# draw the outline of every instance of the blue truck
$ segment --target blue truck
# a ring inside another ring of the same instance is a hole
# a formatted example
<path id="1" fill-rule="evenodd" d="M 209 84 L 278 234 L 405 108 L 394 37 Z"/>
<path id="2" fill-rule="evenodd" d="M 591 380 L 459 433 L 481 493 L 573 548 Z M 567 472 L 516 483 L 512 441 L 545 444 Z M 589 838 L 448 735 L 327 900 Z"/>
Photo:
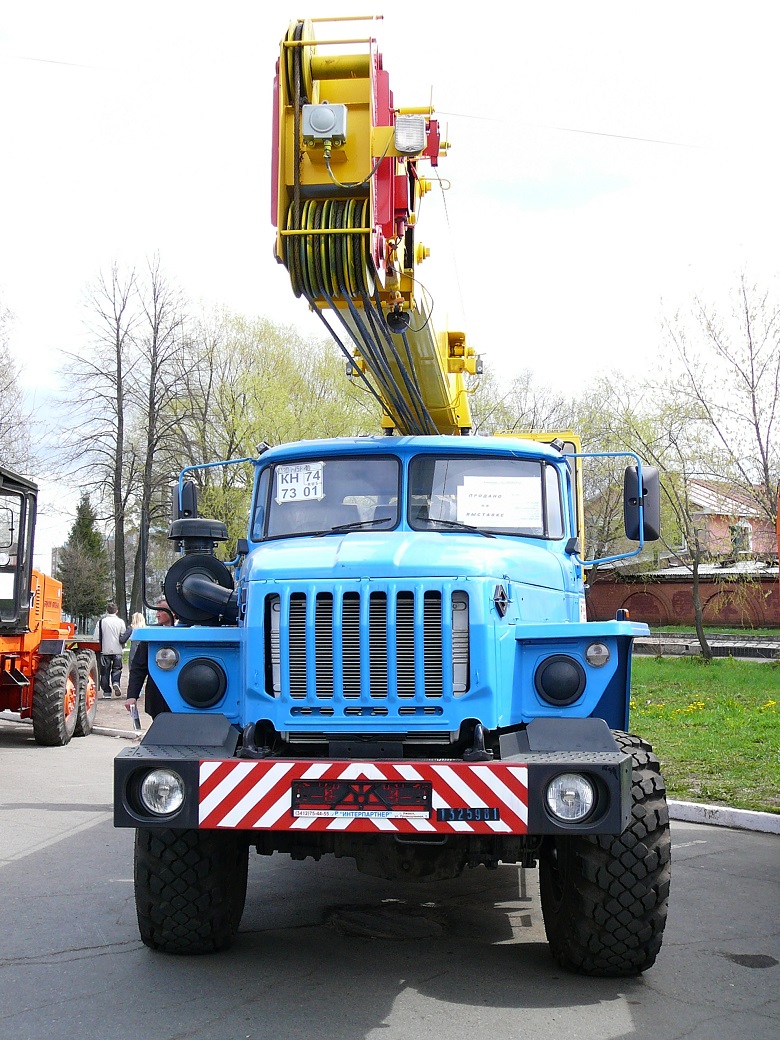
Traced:
<path id="1" fill-rule="evenodd" d="M 229 946 L 239 926 L 245 900 L 249 853 L 351 857 L 361 872 L 389 879 L 429 881 L 456 877 L 466 868 L 539 867 L 542 911 L 551 951 L 561 966 L 589 975 L 632 975 L 652 966 L 662 943 L 670 876 L 670 837 L 663 779 L 650 745 L 628 732 L 632 640 L 648 630 L 626 617 L 587 621 L 582 472 L 587 463 L 574 436 L 472 437 L 467 381 L 479 374 L 479 359 L 460 332 L 433 333 L 426 301 L 416 282 L 416 208 L 425 190 L 418 163 L 436 164 L 444 148 L 433 113 L 396 109 L 373 39 L 364 53 L 318 59 L 311 22 L 297 21 L 282 40 L 274 92 L 274 196 L 278 259 L 289 271 L 292 287 L 321 316 L 347 357 L 348 376 L 372 392 L 382 409 L 382 436 L 304 441 L 257 450 L 253 488 L 246 532 L 229 567 L 217 557 L 228 531 L 222 521 L 198 516 L 194 487 L 201 469 L 188 466 L 179 478 L 169 536 L 179 555 L 164 580 L 165 597 L 178 623 L 135 633 L 148 643 L 149 672 L 170 710 L 157 716 L 139 745 L 123 751 L 115 762 L 115 824 L 135 829 L 135 897 L 141 938 L 150 948 L 173 953 L 204 953 Z M 659 475 L 629 452 L 623 490 L 626 536 L 641 546 L 659 536 Z"/>

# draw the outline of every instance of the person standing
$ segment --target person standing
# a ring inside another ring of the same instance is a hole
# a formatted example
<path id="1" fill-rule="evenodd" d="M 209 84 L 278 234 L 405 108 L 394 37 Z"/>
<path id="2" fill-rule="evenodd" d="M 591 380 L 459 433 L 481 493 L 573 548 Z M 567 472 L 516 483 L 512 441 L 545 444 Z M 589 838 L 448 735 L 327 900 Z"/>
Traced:
<path id="1" fill-rule="evenodd" d="M 164 697 L 149 673 L 148 654 L 149 642 L 140 640 L 136 645 L 130 666 L 126 705 L 129 713 L 136 705 L 145 685 L 144 706 L 146 713 L 154 718 L 159 714 L 170 711 Z M 175 619 L 166 601 L 162 600 L 156 604 L 157 626 L 172 626 Z"/>
<path id="2" fill-rule="evenodd" d="M 142 627 L 146 627 L 146 617 L 140 612 L 135 612 L 132 616 L 130 621 L 131 635 L 131 639 L 129 657 L 129 663 L 131 666 L 138 647 L 138 640 L 132 639 L 137 629 Z"/>
<path id="3" fill-rule="evenodd" d="M 118 615 L 118 607 L 112 602 L 107 604 L 106 613 L 97 623 L 93 638 L 100 646 L 100 685 L 104 699 L 115 697 L 121 697 L 120 683 L 122 670 L 122 656 L 123 648 L 129 637 L 131 630 Z"/>

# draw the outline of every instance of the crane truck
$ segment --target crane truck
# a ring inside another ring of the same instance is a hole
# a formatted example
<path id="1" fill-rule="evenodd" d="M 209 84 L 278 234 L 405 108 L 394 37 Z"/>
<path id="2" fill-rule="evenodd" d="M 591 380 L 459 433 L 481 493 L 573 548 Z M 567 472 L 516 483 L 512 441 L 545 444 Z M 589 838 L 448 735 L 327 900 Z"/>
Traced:
<path id="1" fill-rule="evenodd" d="M 37 510 L 38 487 L 32 480 L 0 466 L 0 709 L 18 714 L 21 719 L 32 719 L 34 741 L 42 745 L 59 746 L 67 744 L 73 736 L 86 736 L 92 731 L 97 708 L 98 686 L 97 643 L 75 641 L 75 624 L 62 620 L 62 586 L 59 581 L 33 568 L 33 547 Z"/>
<path id="2" fill-rule="evenodd" d="M 415 239 L 419 203 L 430 184 L 419 169 L 436 166 L 446 149 L 430 108 L 397 108 L 374 39 L 316 40 L 311 20 L 293 21 L 283 38 L 274 86 L 273 203 L 277 258 L 288 270 L 292 288 L 321 318 L 346 356 L 348 375 L 374 395 L 382 410 L 382 435 L 262 445 L 250 460 L 255 477 L 247 531 L 230 566 L 216 557 L 227 527 L 197 514 L 196 466 L 179 475 L 169 536 L 179 554 L 162 585 L 177 624 L 135 633 L 148 642 L 149 672 L 171 711 L 157 715 L 141 742 L 115 759 L 115 825 L 135 829 L 135 899 L 141 940 L 152 949 L 178 954 L 225 949 L 237 933 L 245 901 L 249 853 L 350 857 L 361 872 L 389 879 L 429 881 L 457 877 L 465 868 L 539 867 L 542 914 L 552 954 L 565 968 L 591 975 L 632 975 L 651 967 L 662 944 L 670 876 L 670 836 L 663 778 L 650 745 L 628 731 L 632 640 L 648 630 L 625 615 L 599 623 L 586 618 L 581 468 L 589 462 L 572 434 L 520 438 L 472 436 L 467 381 L 480 362 L 461 331 L 435 332 L 414 270 L 425 249 Z M 632 555 L 659 534 L 658 474 L 628 452 L 623 506 Z"/>

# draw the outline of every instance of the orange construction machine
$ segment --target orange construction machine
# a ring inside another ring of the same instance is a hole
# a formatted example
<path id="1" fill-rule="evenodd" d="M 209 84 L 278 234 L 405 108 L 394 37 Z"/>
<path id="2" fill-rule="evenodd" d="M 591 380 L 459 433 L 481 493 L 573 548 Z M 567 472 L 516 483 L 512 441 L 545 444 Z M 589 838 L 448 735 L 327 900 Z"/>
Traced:
<path id="1" fill-rule="evenodd" d="M 72 736 L 84 736 L 91 732 L 97 707 L 98 673 L 95 644 L 75 641 L 75 626 L 62 620 L 62 584 L 32 568 L 38 487 L 32 481 L 0 466 L 0 709 L 18 713 L 22 719 L 32 719 L 34 738 L 40 744 L 58 746 L 68 743 Z"/>

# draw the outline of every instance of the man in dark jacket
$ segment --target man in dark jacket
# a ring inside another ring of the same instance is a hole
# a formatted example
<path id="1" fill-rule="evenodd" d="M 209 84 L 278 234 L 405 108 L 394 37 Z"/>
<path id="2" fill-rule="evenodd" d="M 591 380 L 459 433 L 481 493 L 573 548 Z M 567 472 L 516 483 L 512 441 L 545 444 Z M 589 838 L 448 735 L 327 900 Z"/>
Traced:
<path id="1" fill-rule="evenodd" d="M 137 702 L 145 683 L 144 707 L 146 712 L 154 718 L 159 714 L 170 710 L 161 692 L 149 674 L 148 661 L 148 642 L 140 640 L 130 665 L 126 705 L 127 710 L 131 711 L 133 706 L 137 706 Z M 157 626 L 171 626 L 174 621 L 174 616 L 164 600 L 156 604 L 157 618 Z"/>

